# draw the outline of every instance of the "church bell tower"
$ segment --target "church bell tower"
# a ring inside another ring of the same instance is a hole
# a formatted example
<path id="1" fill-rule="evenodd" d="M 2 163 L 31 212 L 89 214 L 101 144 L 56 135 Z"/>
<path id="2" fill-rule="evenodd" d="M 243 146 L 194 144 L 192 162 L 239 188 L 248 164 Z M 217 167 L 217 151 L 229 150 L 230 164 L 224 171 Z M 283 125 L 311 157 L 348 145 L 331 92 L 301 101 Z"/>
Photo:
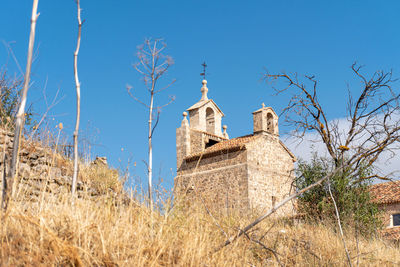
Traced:
<path id="1" fill-rule="evenodd" d="M 207 148 L 221 141 L 229 139 L 227 132 L 227 126 L 225 125 L 221 128 L 223 113 L 213 100 L 208 98 L 208 93 L 207 80 L 202 80 L 201 95 L 201 99 L 186 110 L 188 111 L 183 113 L 183 119 L 181 123 L 181 127 L 177 129 L 176 134 L 177 158 L 177 165 L 178 169 L 186 156 L 203 151 Z M 187 115 L 189 115 L 189 120 L 187 119 Z"/>

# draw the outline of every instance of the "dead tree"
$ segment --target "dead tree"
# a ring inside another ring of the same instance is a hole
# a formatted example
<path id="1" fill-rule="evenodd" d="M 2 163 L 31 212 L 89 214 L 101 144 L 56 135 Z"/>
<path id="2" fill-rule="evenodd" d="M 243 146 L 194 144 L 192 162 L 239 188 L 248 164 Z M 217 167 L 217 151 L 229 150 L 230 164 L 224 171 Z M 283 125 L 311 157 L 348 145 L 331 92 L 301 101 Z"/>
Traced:
<path id="1" fill-rule="evenodd" d="M 334 121 L 329 119 L 317 96 L 317 87 L 318 83 L 314 76 L 305 76 L 305 82 L 298 78 L 297 74 L 291 75 L 285 73 L 277 74 L 266 74 L 264 78 L 275 83 L 281 81 L 285 84 L 281 88 L 274 85 L 273 88 L 277 94 L 291 91 L 293 94 L 287 106 L 282 112 L 286 115 L 285 120 L 288 124 L 295 127 L 294 135 L 302 140 L 306 133 L 310 131 L 315 131 L 327 150 L 330 157 L 334 163 L 334 170 L 346 166 L 338 175 L 350 177 L 351 185 L 375 178 L 388 179 L 388 175 L 382 176 L 373 168 L 374 164 L 383 153 L 392 153 L 399 148 L 398 143 L 400 139 L 399 104 L 400 93 L 391 87 L 396 80 L 392 78 L 392 72 L 376 71 L 369 79 L 361 72 L 362 66 L 353 63 L 351 69 L 361 82 L 362 86 L 360 95 L 354 99 L 349 89 L 349 96 L 347 104 L 347 115 L 348 127 L 341 127 L 338 120 Z M 338 208 L 330 186 L 330 182 L 328 178 L 329 193 L 336 212 L 336 217 L 349 265 L 353 266 L 351 260 L 343 234 Z M 369 168 L 371 174 L 366 175 L 365 168 Z M 307 87 L 306 82 L 311 85 L 311 89 Z"/>
<path id="2" fill-rule="evenodd" d="M 29 41 L 28 50 L 26 70 L 24 78 L 23 87 L 21 94 L 21 99 L 17 114 L 16 115 L 13 148 L 12 156 L 9 174 L 7 180 L 3 184 L 4 189 L 3 192 L 2 206 L 6 209 L 9 197 L 12 192 L 14 178 L 15 178 L 18 167 L 18 158 L 20 141 L 22 130 L 24 126 L 25 116 L 25 108 L 27 100 L 27 94 L 29 87 L 31 69 L 35 36 L 36 22 L 39 16 L 37 12 L 38 4 L 38 0 L 34 0 L 33 3 L 31 21 L 31 25 Z"/>
<path id="3" fill-rule="evenodd" d="M 269 81 L 274 82 L 281 80 L 285 83 L 281 89 L 274 85 L 273 87 L 277 95 L 293 89 L 294 93 L 287 106 L 283 111 L 287 123 L 295 127 L 293 135 L 302 140 L 306 133 L 315 130 L 322 141 L 335 164 L 335 168 L 320 179 L 284 199 L 254 221 L 242 229 L 235 235 L 226 240 L 224 244 L 214 250 L 215 252 L 232 243 L 262 221 L 267 218 L 286 203 L 341 173 L 347 173 L 356 179 L 354 182 L 375 178 L 388 179 L 388 177 L 374 173 L 364 178 L 358 170 L 363 166 L 372 166 L 384 152 L 393 153 L 397 148 L 400 139 L 399 102 L 400 94 L 391 87 L 396 80 L 392 78 L 392 72 L 377 71 L 368 80 L 361 72 L 361 66 L 354 64 L 350 68 L 362 82 L 363 87 L 356 101 L 353 100 L 353 96 L 349 93 L 348 108 L 348 119 L 350 126 L 345 132 L 341 131 L 337 122 L 329 120 L 317 97 L 317 81 L 314 76 L 304 76 L 311 84 L 311 89 L 307 88 L 303 82 L 299 80 L 297 74 L 289 75 L 285 73 L 277 74 L 265 74 L 265 78 Z M 352 264 L 346 245 L 343 239 L 349 266 Z M 338 222 L 341 229 L 340 219 L 335 205 Z M 329 188 L 332 200 L 335 201 Z"/>
<path id="4" fill-rule="evenodd" d="M 292 134 L 302 140 L 306 133 L 312 131 L 316 132 L 326 148 L 336 167 L 343 164 L 349 167 L 353 172 L 354 177 L 358 177 L 357 182 L 366 179 L 378 178 L 387 179 L 388 175 L 382 176 L 377 172 L 365 177 L 358 172 L 360 166 L 373 166 L 383 153 L 390 153 L 394 155 L 395 151 L 399 148 L 397 143 L 400 139 L 400 122 L 399 91 L 394 90 L 392 86 L 396 80 L 392 78 L 392 72 L 377 71 L 368 79 L 361 71 L 363 67 L 354 63 L 351 67 L 352 71 L 361 82 L 362 86 L 360 94 L 355 99 L 350 92 L 347 103 L 347 114 L 346 118 L 349 124 L 348 128 L 344 130 L 340 127 L 339 122 L 329 120 L 325 110 L 318 100 L 317 91 L 318 82 L 314 76 L 305 76 L 305 81 L 309 83 L 311 87 L 307 88 L 305 82 L 299 79 L 297 74 L 291 75 L 285 73 L 277 74 L 265 74 L 265 78 L 269 81 L 274 82 L 273 88 L 277 94 L 286 93 L 294 93 L 284 111 L 286 123 L 296 128 Z M 276 85 L 276 81 L 284 83 L 280 89 Z"/>
<path id="5" fill-rule="evenodd" d="M 157 126 L 159 121 L 161 108 L 165 107 L 174 101 L 174 97 L 172 96 L 167 104 L 160 106 L 154 105 L 154 96 L 172 85 L 176 81 L 174 80 L 165 87 L 158 89 L 159 80 L 167 71 L 172 64 L 173 66 L 173 59 L 169 56 L 164 55 L 162 52 L 166 48 L 166 44 L 159 39 L 152 40 L 147 38 L 144 43 L 138 47 L 137 57 L 140 61 L 133 65 L 136 70 L 142 75 L 145 86 L 150 96 L 149 103 L 148 105 L 133 94 L 131 85 L 127 87 L 128 92 L 133 99 L 145 106 L 148 110 L 148 160 L 147 164 L 148 176 L 148 190 L 149 204 L 152 210 L 153 208 L 152 185 L 152 139 L 154 131 Z"/>
<path id="6" fill-rule="evenodd" d="M 80 84 L 78 74 L 78 57 L 80 46 L 82 25 L 81 16 L 80 0 L 76 0 L 77 6 L 78 33 L 76 49 L 74 53 L 74 73 L 76 89 L 77 103 L 77 107 L 76 120 L 75 129 L 73 134 L 74 152 L 74 164 L 73 177 L 71 187 L 71 192 L 73 198 L 76 190 L 78 173 L 79 169 L 78 162 L 79 158 L 78 151 L 78 138 L 80 118 Z"/>

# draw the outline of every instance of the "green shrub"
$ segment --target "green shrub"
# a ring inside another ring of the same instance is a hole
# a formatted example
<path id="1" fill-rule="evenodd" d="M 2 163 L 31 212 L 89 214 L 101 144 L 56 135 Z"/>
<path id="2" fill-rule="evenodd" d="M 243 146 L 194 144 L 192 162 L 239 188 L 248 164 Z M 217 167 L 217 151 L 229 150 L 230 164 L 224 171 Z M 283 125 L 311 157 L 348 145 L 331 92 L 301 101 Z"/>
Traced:
<path id="1" fill-rule="evenodd" d="M 336 202 L 342 224 L 346 228 L 352 228 L 364 235 L 370 235 L 376 233 L 377 229 L 381 228 L 380 212 L 376 204 L 371 202 L 371 198 L 369 190 L 370 180 L 364 180 L 360 178 L 367 176 L 372 171 L 371 167 L 366 167 L 362 166 L 357 170 L 358 176 L 356 177 L 350 174 L 355 172 L 349 169 L 340 172 L 328 180 L 321 186 L 317 186 L 306 192 L 299 197 L 299 208 L 300 212 L 305 213 L 308 220 L 315 220 L 336 223 L 336 214 L 334 205 L 328 189 L 328 183 L 330 182 L 331 191 Z M 299 162 L 296 172 L 296 185 L 298 189 L 302 189 L 324 177 L 333 170 L 335 166 L 333 162 L 315 155 L 309 163 L 302 161 Z"/>
<path id="2" fill-rule="evenodd" d="M 20 101 L 20 92 L 22 88 L 23 79 L 13 78 L 8 76 L 6 71 L 0 71 L 0 122 L 1 126 L 6 127 L 10 129 L 14 128 L 15 117 L 17 112 Z M 25 116 L 25 125 L 28 126 L 32 124 L 32 120 L 33 114 L 31 105 L 27 110 Z"/>

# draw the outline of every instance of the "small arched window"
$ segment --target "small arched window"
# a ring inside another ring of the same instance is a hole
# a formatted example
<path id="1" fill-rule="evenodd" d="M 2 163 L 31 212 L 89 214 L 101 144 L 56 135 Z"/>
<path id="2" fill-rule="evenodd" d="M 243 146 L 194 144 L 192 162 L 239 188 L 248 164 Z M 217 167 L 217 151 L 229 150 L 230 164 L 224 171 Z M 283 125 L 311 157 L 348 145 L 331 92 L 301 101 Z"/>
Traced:
<path id="1" fill-rule="evenodd" d="M 267 113 L 267 131 L 268 133 L 272 133 L 273 135 L 274 131 L 274 119 L 272 114 L 271 113 Z"/>
<path id="2" fill-rule="evenodd" d="M 208 107 L 206 110 L 206 131 L 210 133 L 215 134 L 215 119 L 214 110 L 212 108 Z"/>

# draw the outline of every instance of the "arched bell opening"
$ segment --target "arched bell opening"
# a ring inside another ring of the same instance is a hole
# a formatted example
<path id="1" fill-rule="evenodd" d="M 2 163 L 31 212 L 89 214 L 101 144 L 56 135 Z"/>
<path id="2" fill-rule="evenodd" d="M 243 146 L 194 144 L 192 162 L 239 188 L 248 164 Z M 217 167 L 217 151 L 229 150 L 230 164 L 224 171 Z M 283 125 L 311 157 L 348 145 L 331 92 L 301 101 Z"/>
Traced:
<path id="1" fill-rule="evenodd" d="M 274 118 L 272 114 L 271 113 L 267 113 L 267 132 L 273 134 L 274 132 Z"/>

